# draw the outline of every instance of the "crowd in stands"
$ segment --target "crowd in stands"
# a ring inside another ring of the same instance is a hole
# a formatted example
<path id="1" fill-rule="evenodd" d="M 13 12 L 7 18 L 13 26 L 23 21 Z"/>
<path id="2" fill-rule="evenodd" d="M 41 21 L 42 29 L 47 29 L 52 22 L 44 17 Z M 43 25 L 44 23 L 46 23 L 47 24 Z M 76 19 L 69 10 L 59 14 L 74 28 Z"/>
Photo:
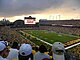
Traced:
<path id="1" fill-rule="evenodd" d="M 55 26 L 40 26 L 39 28 L 43 30 L 47 30 L 56 32 L 60 33 L 64 33 L 73 35 L 77 35 L 80 36 L 80 28 L 75 28 L 77 27 L 73 28 L 71 27 L 67 27 Z"/>
<path id="2" fill-rule="evenodd" d="M 80 35 L 80 20 L 76 20 L 72 19 L 73 20 L 39 20 L 39 26 L 40 24 L 39 29 L 50 30 L 55 32 L 64 33 L 72 34 L 76 35 Z"/>
<path id="3" fill-rule="evenodd" d="M 78 46 L 75 46 L 75 48 L 70 48 L 72 49 L 67 50 L 69 54 L 76 56 L 75 57 L 76 59 L 76 57 L 80 58 L 80 45 L 76 45 Z M 74 53 L 69 53 L 69 52 L 73 52 Z"/>
<path id="4" fill-rule="evenodd" d="M 63 57 L 63 56 L 61 57 L 59 57 L 59 55 L 63 55 L 63 54 L 60 52 L 64 52 L 64 54 L 66 53 L 66 55 L 65 54 L 64 56 L 66 56 L 65 58 L 67 58 L 65 60 L 71 60 L 70 58 L 72 57 L 72 59 L 77 56 L 73 55 L 75 56 L 72 55 L 71 57 L 71 55 L 67 55 L 67 54 L 65 51 L 59 50 L 61 51 L 57 50 L 55 51 L 53 47 L 54 47 L 60 46 L 57 48 L 62 49 L 63 49 L 63 46 L 61 48 L 60 44 L 63 45 L 61 43 L 58 43 L 56 46 L 52 45 L 54 46 L 48 50 L 47 49 L 44 45 L 40 45 L 39 47 L 34 45 L 28 40 L 22 38 L 21 35 L 20 36 L 17 32 L 16 34 L 16 29 L 12 28 L 11 30 L 9 27 L 2 28 L 4 27 L 0 27 L 0 36 L 1 34 L 0 39 L 0 60 L 57 60 L 55 59 L 59 60 L 61 59 L 58 58 L 62 58 L 61 60 L 63 60 L 64 60 Z M 54 55 L 53 56 L 53 51 L 58 53 L 54 53 L 55 54 L 60 54 L 58 55 Z M 69 50 L 70 52 L 73 50 Z M 79 47 L 78 51 L 80 49 Z M 68 56 L 70 57 L 69 59 Z M 55 49 L 57 49 L 56 47 Z M 78 53 L 80 53 L 79 51 Z M 74 59 L 76 60 L 76 58 Z"/>
<path id="5" fill-rule="evenodd" d="M 73 20 L 39 20 L 39 24 L 42 25 L 49 25 L 53 24 L 62 25 L 74 25 L 79 26 L 80 24 L 80 20 L 76 20 L 72 19 Z"/>
<path id="6" fill-rule="evenodd" d="M 29 28 L 28 29 L 40 30 L 44 29 L 42 30 L 50 30 L 55 32 L 64 33 L 71 34 L 72 35 L 76 35 L 80 36 L 80 20 L 76 20 L 72 19 L 73 20 L 39 20 L 38 27 L 34 26 L 31 26 L 27 27 L 27 24 L 26 26 L 27 28 L 25 29 Z M 23 27 L 24 29 L 25 25 L 23 24 L 23 20 L 21 23 L 21 19 L 19 22 L 19 20 L 14 22 L 17 23 L 13 25 L 16 25 L 14 26 L 19 28 Z M 36 24 L 35 23 L 35 25 L 36 25 Z"/>

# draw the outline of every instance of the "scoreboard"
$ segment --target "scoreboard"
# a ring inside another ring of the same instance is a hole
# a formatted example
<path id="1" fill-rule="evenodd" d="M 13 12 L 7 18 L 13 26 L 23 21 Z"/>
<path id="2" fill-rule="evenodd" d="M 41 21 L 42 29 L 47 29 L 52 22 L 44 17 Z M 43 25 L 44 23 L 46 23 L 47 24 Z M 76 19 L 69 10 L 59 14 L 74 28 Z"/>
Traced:
<path id="1" fill-rule="evenodd" d="M 24 24 L 35 24 L 36 23 L 34 18 L 28 18 L 24 19 Z"/>

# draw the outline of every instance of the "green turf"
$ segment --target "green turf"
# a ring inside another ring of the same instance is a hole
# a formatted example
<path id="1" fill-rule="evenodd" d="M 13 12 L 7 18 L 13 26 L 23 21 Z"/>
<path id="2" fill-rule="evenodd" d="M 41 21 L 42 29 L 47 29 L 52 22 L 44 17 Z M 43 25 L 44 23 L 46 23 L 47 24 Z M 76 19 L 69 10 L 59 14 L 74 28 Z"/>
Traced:
<path id="1" fill-rule="evenodd" d="M 63 43 L 67 41 L 77 39 L 78 37 L 71 36 L 66 34 L 61 34 L 53 32 L 52 32 L 45 30 L 26 30 L 25 33 L 28 33 L 39 38 L 52 44 L 54 44 L 52 43 L 59 41 L 57 42 L 62 42 Z"/>

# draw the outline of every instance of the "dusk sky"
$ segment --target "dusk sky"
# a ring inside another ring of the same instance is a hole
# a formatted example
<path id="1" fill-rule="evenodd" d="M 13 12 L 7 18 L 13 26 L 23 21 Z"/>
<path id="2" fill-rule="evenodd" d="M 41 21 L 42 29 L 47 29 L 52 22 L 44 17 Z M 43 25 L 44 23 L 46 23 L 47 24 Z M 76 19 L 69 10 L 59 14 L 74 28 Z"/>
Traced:
<path id="1" fill-rule="evenodd" d="M 61 20 L 62 19 L 79 19 L 80 17 L 80 0 L 0 0 L 0 21 L 2 18 L 6 18 L 11 20 L 9 21 L 14 21 L 18 19 L 23 19 L 25 15 L 26 16 L 32 15 L 30 16 L 35 17 L 38 19 L 36 20 L 43 19 L 56 19 L 56 15 L 58 17 L 59 14 Z"/>

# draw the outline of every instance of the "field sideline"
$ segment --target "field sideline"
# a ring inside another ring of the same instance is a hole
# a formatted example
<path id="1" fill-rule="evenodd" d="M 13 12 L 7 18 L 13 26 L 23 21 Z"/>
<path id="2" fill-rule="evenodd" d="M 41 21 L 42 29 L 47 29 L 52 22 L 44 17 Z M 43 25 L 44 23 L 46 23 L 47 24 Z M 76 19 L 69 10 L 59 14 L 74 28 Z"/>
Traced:
<path id="1" fill-rule="evenodd" d="M 62 34 L 50 31 L 44 30 L 23 30 L 24 32 L 30 34 L 43 40 L 52 44 L 54 44 L 52 43 L 59 41 L 57 42 L 62 42 L 63 43 L 68 41 L 77 39 L 78 37 L 73 36 L 66 34 Z"/>

